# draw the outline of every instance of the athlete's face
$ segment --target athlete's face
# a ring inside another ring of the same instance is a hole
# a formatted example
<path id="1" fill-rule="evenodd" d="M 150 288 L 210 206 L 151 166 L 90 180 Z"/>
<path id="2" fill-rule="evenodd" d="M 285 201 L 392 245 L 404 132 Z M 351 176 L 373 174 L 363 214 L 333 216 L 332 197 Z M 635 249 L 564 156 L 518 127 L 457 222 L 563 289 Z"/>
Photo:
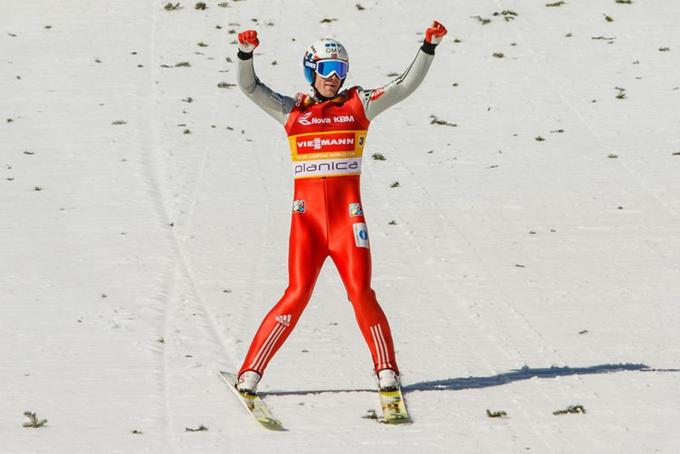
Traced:
<path id="1" fill-rule="evenodd" d="M 334 97 L 337 93 L 340 87 L 342 82 L 340 78 L 336 74 L 332 74 L 329 78 L 324 78 L 316 74 L 314 86 L 318 92 L 318 93 L 327 98 Z"/>

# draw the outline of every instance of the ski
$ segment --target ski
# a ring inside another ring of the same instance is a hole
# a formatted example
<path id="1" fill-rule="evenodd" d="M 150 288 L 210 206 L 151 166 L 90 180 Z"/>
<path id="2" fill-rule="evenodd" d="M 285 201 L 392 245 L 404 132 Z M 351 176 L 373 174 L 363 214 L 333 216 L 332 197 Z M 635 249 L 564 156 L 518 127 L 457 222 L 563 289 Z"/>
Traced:
<path id="1" fill-rule="evenodd" d="M 412 423 L 412 421 L 407 411 L 400 387 L 395 390 L 379 390 L 379 397 L 383 413 L 383 417 L 379 419 L 379 422 L 390 424 Z"/>
<path id="2" fill-rule="evenodd" d="M 285 430 L 281 422 L 273 416 L 271 412 L 262 399 L 256 395 L 249 395 L 240 393 L 236 387 L 237 376 L 233 373 L 223 371 L 219 371 L 219 375 L 241 402 L 249 412 L 264 427 L 270 430 L 281 431 Z"/>

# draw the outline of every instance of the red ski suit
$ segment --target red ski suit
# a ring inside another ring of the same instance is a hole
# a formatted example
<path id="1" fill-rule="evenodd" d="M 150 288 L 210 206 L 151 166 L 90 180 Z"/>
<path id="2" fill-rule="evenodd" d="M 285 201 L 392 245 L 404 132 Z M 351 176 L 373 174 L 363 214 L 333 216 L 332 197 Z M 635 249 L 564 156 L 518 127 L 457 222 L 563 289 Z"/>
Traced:
<path id="1" fill-rule="evenodd" d="M 352 305 L 361 331 L 371 353 L 376 372 L 386 368 L 397 370 L 390 327 L 371 287 L 371 260 L 369 240 L 360 197 L 360 182 L 361 160 L 369 122 L 355 87 L 326 102 L 315 102 L 310 98 L 303 99 L 291 111 L 285 126 L 289 139 L 295 176 L 295 184 L 289 247 L 289 285 L 282 297 L 265 317 L 254 338 L 239 373 L 251 370 L 262 375 L 269 362 L 294 328 L 310 298 L 319 273 L 326 258 L 330 256 L 338 269 Z"/>

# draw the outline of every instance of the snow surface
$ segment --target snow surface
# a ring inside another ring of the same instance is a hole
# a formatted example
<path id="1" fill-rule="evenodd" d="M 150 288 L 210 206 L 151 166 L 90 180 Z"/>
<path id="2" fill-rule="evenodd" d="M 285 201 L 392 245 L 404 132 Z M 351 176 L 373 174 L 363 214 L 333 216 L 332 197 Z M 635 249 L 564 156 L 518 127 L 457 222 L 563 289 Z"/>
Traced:
<path id="1" fill-rule="evenodd" d="M 161 1 L 1 1 L 0 26 L 0 453 L 482 453 L 680 453 L 680 136 L 680 3 L 676 0 L 568 0 L 561 6 L 545 7 L 546 1 L 513 0 L 285 2 L 245 0 L 197 11 L 189 1 L 176 11 L 165 11 Z M 307 44 L 322 36 L 336 36 L 349 48 L 353 67 L 348 83 L 377 88 L 408 67 L 432 18 L 442 21 L 451 31 L 439 48 L 429 75 L 416 94 L 375 120 L 366 151 L 362 191 L 372 237 L 374 285 L 394 331 L 412 425 L 389 427 L 360 417 L 377 406 L 370 361 L 336 270 L 328 260 L 302 322 L 270 366 L 260 389 L 289 432 L 267 433 L 250 418 L 216 376 L 217 369 L 237 370 L 260 319 L 287 286 L 286 254 L 292 182 L 284 131 L 234 87 L 218 88 L 219 82 L 236 83 L 235 31 L 255 27 L 262 37 L 255 64 L 261 79 L 286 95 L 306 90 L 299 61 Z M 23 428 L 25 410 L 49 421 L 43 428 Z M 583 405 L 587 414 L 552 415 L 571 405 Z M 507 412 L 504 418 L 488 418 L 486 410 Z M 517 12 L 513 21 L 493 12 Z M 458 126 L 432 124 L 433 117 Z M 369 159 L 379 151 L 386 161 Z"/>

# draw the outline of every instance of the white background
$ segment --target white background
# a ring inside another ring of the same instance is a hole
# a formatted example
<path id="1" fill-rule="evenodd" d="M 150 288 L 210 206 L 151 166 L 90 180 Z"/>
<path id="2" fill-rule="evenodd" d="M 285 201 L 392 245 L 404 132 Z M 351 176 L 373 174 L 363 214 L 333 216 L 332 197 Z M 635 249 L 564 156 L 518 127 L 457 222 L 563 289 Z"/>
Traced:
<path id="1" fill-rule="evenodd" d="M 569 0 L 560 7 L 545 7 L 546 1 L 384 1 L 320 2 L 229 1 L 225 9 L 212 0 L 202 12 L 189 2 L 169 13 L 159 1 L 1 1 L 0 32 L 0 453 L 249 453 L 253 452 L 338 453 L 469 453 L 680 452 L 677 421 L 680 416 L 680 155 L 680 13 L 676 0 L 634 0 L 629 6 L 610 0 Z M 304 317 L 260 383 L 268 404 L 290 431 L 275 434 L 258 427 L 218 379 L 217 369 L 237 370 L 260 320 L 285 289 L 292 178 L 285 133 L 235 87 L 218 89 L 219 82 L 236 83 L 236 31 L 255 27 L 261 36 L 254 63 L 261 79 L 285 95 L 307 90 L 300 61 L 308 43 L 326 35 L 342 40 L 352 56 L 348 86 L 379 87 L 407 68 L 433 18 L 449 28 L 426 80 L 414 95 L 375 119 L 365 148 L 363 194 L 374 262 L 374 287 L 391 323 L 413 425 L 388 427 L 360 417 L 377 406 L 370 360 L 336 270 L 328 260 Z M 49 420 L 43 429 L 22 428 L 27 409 Z M 570 405 L 583 405 L 587 414 L 552 415 Z M 507 418 L 489 419 L 485 410 L 506 411 Z M 517 12 L 516 20 L 503 21 L 503 9 Z M 433 116 L 458 126 L 432 124 Z M 208 431 L 186 432 L 203 424 Z M 473 16 L 492 19 L 486 26 Z M 386 161 L 369 158 L 379 151 Z"/>

